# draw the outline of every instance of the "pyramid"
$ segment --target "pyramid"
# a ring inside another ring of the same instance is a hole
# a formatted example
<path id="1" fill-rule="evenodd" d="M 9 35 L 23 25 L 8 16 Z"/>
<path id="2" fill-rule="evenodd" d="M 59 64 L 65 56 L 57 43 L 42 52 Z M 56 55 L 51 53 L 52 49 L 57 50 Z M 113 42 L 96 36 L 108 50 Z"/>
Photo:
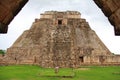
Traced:
<path id="1" fill-rule="evenodd" d="M 76 11 L 67 11 L 63 12 L 55 11 L 46 11 L 45 13 L 41 14 L 40 19 L 35 19 L 30 29 L 23 32 L 23 33 L 15 42 L 11 47 L 7 49 L 7 56 L 9 56 L 7 59 L 9 64 L 30 64 L 39 65 L 42 67 L 57 67 L 55 66 L 64 67 L 78 67 L 81 65 L 92 64 L 90 63 L 96 64 L 100 64 L 104 61 L 103 57 L 106 56 L 112 55 L 111 53 L 101 40 L 99 38 L 96 34 L 90 27 L 88 23 L 86 20 L 81 18 L 81 16 L 80 12 Z"/>

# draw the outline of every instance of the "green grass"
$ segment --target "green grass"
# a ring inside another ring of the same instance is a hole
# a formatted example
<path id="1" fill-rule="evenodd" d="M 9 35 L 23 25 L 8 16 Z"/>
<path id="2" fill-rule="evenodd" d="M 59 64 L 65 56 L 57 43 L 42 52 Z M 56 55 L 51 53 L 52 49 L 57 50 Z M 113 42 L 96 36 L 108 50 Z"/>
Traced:
<path id="1" fill-rule="evenodd" d="M 60 68 L 58 73 L 55 73 L 55 70 L 52 68 L 45 68 L 43 69 L 42 69 L 39 75 L 41 76 L 48 77 L 74 77 L 75 73 L 74 73 L 73 69 L 67 68 Z"/>
<path id="2" fill-rule="evenodd" d="M 76 69 L 72 70 L 74 69 L 66 68 L 60 68 L 58 73 L 56 74 L 55 75 L 54 69 L 50 68 L 42 68 L 38 66 L 22 65 L 15 65 L 13 66 L 0 66 L 0 80 L 120 80 L 120 66 L 103 67 L 95 67 L 97 66 L 89 67 L 83 67 Z"/>

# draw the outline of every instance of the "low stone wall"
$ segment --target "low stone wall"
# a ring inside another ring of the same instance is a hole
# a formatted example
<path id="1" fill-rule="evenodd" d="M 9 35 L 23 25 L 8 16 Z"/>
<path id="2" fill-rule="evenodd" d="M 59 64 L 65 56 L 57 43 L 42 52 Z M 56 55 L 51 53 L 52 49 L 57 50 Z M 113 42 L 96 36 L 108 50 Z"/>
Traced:
<path id="1" fill-rule="evenodd" d="M 38 65 L 42 67 L 47 67 L 47 68 L 59 66 L 60 67 L 75 67 L 73 68 L 83 66 L 89 66 L 93 65 L 98 66 L 111 66 L 109 65 L 119 66 L 120 64 L 120 55 L 103 56 L 84 56 L 83 59 L 82 63 L 79 59 L 78 59 L 67 61 L 63 61 L 65 60 L 61 61 L 47 60 L 43 60 L 39 58 L 41 57 L 21 57 L 20 59 L 16 59 L 9 57 L 5 55 L 5 56 L 0 55 L 0 65 L 5 65 L 20 64 L 25 64 L 34 65 Z"/>
<path id="2" fill-rule="evenodd" d="M 4 56 L 2 55 L 4 54 L 0 54 L 0 65 L 5 65 L 6 63 L 7 62 L 3 61 Z"/>
<path id="3" fill-rule="evenodd" d="M 84 63 L 80 64 L 83 65 L 120 65 L 120 55 L 112 55 L 108 56 L 85 56 L 84 59 Z"/>

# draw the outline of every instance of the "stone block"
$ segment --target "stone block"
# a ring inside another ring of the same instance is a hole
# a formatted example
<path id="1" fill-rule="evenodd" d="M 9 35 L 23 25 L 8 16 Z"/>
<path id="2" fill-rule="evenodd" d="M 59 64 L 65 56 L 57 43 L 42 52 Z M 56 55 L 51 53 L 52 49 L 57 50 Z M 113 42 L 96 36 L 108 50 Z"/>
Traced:
<path id="1" fill-rule="evenodd" d="M 119 19 L 120 12 L 119 14 L 120 4 L 120 0 L 94 0 L 95 3 L 100 7 L 103 12 L 108 18 L 110 22 L 114 27 L 115 35 L 120 35 L 120 22 L 119 21 L 120 17 Z M 117 17 L 117 15 L 118 15 L 118 16 Z"/>
<path id="2" fill-rule="evenodd" d="M 21 9 L 27 2 L 29 0 L 0 0 L 0 23 L 4 25 L 7 25 L 5 26 L 0 26 L 1 30 L 0 28 L 0 33 L 6 33 L 7 31 L 7 29 L 5 29 L 9 27 L 7 27 L 9 24 Z M 2 28 L 1 29 L 1 27 L 2 27 Z"/>

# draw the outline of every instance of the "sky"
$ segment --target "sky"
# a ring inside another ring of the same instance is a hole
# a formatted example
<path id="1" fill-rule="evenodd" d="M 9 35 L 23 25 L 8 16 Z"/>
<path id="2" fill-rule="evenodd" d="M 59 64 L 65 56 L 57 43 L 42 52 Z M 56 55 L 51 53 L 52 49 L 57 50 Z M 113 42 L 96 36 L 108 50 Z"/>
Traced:
<path id="1" fill-rule="evenodd" d="M 120 42 L 120 36 L 115 36 L 114 34 L 114 30 L 113 26 L 109 23 L 108 19 L 104 15 L 102 12 L 93 1 L 94 0 L 29 0 L 29 1 L 23 8 L 19 13 L 13 20 L 9 25 L 9 26 L 7 34 L 0 34 L 0 49 L 4 49 L 5 50 L 10 47 L 12 46 L 12 45 L 21 34 L 26 30 L 30 29 L 30 28 L 32 24 L 36 18 L 40 18 L 40 14 L 45 12 L 46 11 L 52 11 L 50 10 L 57 11 L 68 11 L 66 10 L 75 11 L 79 11 L 81 13 L 81 17 L 86 19 L 90 26 L 96 33 L 99 37 L 112 53 L 119 54 L 120 54 L 120 46 L 119 48 Z"/>

